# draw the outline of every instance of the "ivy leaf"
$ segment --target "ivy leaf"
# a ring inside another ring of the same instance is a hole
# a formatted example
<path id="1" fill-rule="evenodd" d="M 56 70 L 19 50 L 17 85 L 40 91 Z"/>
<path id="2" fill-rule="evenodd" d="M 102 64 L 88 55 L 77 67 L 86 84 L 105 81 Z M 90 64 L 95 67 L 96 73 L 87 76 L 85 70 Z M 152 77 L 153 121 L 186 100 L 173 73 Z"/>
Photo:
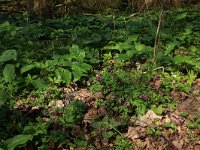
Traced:
<path id="1" fill-rule="evenodd" d="M 5 141 L 4 142 L 5 145 L 7 145 L 7 149 L 9 150 L 13 150 L 18 146 L 25 144 L 30 140 L 32 140 L 33 136 L 34 135 L 19 134 L 21 135 L 17 135 L 13 137 L 8 139 Z"/>
<path id="2" fill-rule="evenodd" d="M 6 64 L 5 68 L 4 66 L 3 74 L 5 81 L 10 83 L 11 82 L 15 79 L 15 68 L 13 64 Z"/>
<path id="3" fill-rule="evenodd" d="M 13 59 L 14 60 L 18 59 L 17 58 L 17 51 L 13 49 L 8 50 L 4 51 L 0 57 L 0 62 L 5 62 Z"/>

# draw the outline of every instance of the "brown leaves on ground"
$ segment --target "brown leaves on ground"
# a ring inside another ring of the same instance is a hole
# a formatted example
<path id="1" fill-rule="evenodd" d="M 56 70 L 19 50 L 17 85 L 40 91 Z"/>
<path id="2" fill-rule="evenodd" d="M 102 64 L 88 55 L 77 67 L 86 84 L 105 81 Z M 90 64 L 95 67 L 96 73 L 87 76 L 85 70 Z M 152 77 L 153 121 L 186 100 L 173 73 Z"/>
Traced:
<path id="1" fill-rule="evenodd" d="M 178 113 L 179 112 L 184 112 L 189 113 L 187 114 L 191 117 L 200 117 L 200 108 L 199 110 L 200 106 L 200 97 L 195 97 L 197 98 L 189 98 L 177 106 Z"/>
<path id="2" fill-rule="evenodd" d="M 187 149 L 187 147 L 191 147 L 192 146 L 190 142 L 189 143 L 189 139 L 185 125 L 186 125 L 183 120 L 181 117 L 175 114 L 171 113 L 167 114 L 164 116 L 158 116 L 155 114 L 150 110 L 143 116 L 138 117 L 138 123 L 135 123 L 134 126 L 129 126 L 128 129 L 127 133 L 124 134 L 124 137 L 127 138 L 133 142 L 136 150 L 142 150 L 140 149 L 151 150 L 166 150 L 170 149 L 177 150 Z M 154 128 L 157 127 L 161 127 L 161 135 L 159 136 L 153 135 L 155 136 L 150 136 L 146 134 L 146 129 L 149 128 Z M 164 123 L 169 123 L 175 125 L 175 127 L 172 133 L 170 129 L 170 128 L 165 126 Z M 196 150 L 199 150 L 195 148 L 199 146 L 198 141 L 192 143 Z M 160 119 L 155 122 L 151 121 L 155 119 Z M 144 126 L 143 122 L 145 121 L 145 126 Z M 148 125 L 147 127 L 146 125 L 147 123 Z M 182 122 L 183 121 L 183 123 L 179 123 Z"/>
<path id="3" fill-rule="evenodd" d="M 163 82 L 163 80 L 160 75 L 161 74 L 158 74 L 154 76 L 151 83 L 150 82 L 150 87 L 154 89 L 159 90 Z"/>
<path id="4" fill-rule="evenodd" d="M 132 141 L 135 147 L 135 150 L 142 150 L 140 149 L 149 150 L 188 150 L 192 149 L 196 150 L 200 150 L 200 131 L 196 129 L 192 130 L 188 130 L 186 126 L 190 117 L 200 117 L 200 79 L 196 79 L 193 83 L 191 95 L 186 94 L 183 92 L 175 89 L 170 92 L 171 99 L 175 100 L 179 102 L 175 111 L 168 112 L 164 112 L 160 115 L 155 114 L 152 110 L 148 110 L 146 114 L 142 116 L 134 117 L 136 116 L 131 117 L 131 123 L 127 125 L 128 131 L 122 134 L 123 137 Z M 84 137 L 94 145 L 96 149 L 103 149 L 108 148 L 109 139 L 102 139 L 102 133 L 104 129 L 95 129 L 96 135 L 97 136 L 93 136 L 90 130 L 93 124 L 96 120 L 96 118 L 102 118 L 106 115 L 107 111 L 103 106 L 97 106 L 96 99 L 101 99 L 109 101 L 116 99 L 113 93 L 111 93 L 105 97 L 104 96 L 101 91 L 93 94 L 90 90 L 86 89 L 80 89 L 76 86 L 72 87 L 61 89 L 65 96 L 61 101 L 61 99 L 53 100 L 49 100 L 46 102 L 48 107 L 49 112 L 52 113 L 52 118 L 43 118 L 44 122 L 48 122 L 50 119 L 54 119 L 61 114 L 57 113 L 57 109 L 61 109 L 68 105 L 72 100 L 78 100 L 84 102 L 88 106 L 83 118 L 81 125 L 76 125 L 72 128 L 71 133 L 75 138 L 80 136 Z M 162 85 L 164 79 L 162 79 L 161 75 L 157 74 L 152 79 L 150 86 L 151 88 L 156 90 L 160 95 L 163 94 L 160 89 Z M 25 111 L 29 110 L 31 111 L 40 110 L 42 106 L 31 106 L 27 104 L 24 104 L 23 100 L 16 101 L 16 108 L 20 108 L 20 106 L 24 106 Z M 155 128 L 160 126 L 160 135 L 151 135 L 151 136 L 147 134 L 147 128 Z M 181 112 L 184 112 L 189 115 L 184 118 L 181 117 Z M 143 95 L 140 98 L 147 100 L 149 96 Z M 165 124 L 172 125 L 175 127 L 173 128 L 167 127 Z M 192 135 L 198 136 L 191 140 Z M 86 149 L 88 148 L 80 147 L 76 149 Z M 60 145 L 61 147 L 64 145 Z"/>
<path id="5" fill-rule="evenodd" d="M 170 94 L 172 99 L 175 100 L 183 100 L 187 99 L 188 95 L 182 91 L 180 91 L 172 90 Z"/>
<path id="6" fill-rule="evenodd" d="M 162 119 L 162 117 L 155 114 L 152 110 L 148 110 L 146 114 L 143 116 L 139 116 L 135 122 L 136 125 L 143 127 L 151 126 L 151 125 L 161 119 Z M 135 116 L 134 118 L 133 116 L 131 120 L 134 120 Z"/>

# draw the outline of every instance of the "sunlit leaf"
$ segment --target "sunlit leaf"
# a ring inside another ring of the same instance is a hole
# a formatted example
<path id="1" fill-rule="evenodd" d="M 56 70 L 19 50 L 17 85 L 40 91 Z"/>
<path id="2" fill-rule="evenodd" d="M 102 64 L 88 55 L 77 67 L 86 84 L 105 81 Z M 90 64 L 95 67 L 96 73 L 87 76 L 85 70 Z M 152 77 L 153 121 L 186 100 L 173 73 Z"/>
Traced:
<path id="1" fill-rule="evenodd" d="M 151 108 L 153 111 L 155 113 L 159 115 L 161 115 L 163 113 L 163 109 L 162 105 L 156 106 L 157 105 L 152 105 Z"/>
<path id="2" fill-rule="evenodd" d="M 71 75 L 71 72 L 66 69 L 62 68 L 60 68 L 56 70 L 55 73 L 57 80 L 60 82 L 66 83 L 67 87 L 71 82 L 71 77 L 72 79 Z"/>
<path id="3" fill-rule="evenodd" d="M 166 48 L 165 54 L 169 54 L 173 49 L 174 51 L 174 49 L 176 45 L 175 43 L 169 43 L 165 46 Z"/>
<path id="4" fill-rule="evenodd" d="M 135 45 L 135 49 L 139 52 L 144 52 L 146 50 L 146 46 L 145 45 L 140 43 L 136 43 Z"/>
<path id="5" fill-rule="evenodd" d="M 11 60 L 16 60 L 17 58 L 17 51 L 13 49 L 8 50 L 4 51 L 0 57 L 0 62 L 5 62 Z"/>
<path id="6" fill-rule="evenodd" d="M 70 53 L 70 56 L 77 60 L 78 61 L 82 61 L 85 57 L 85 51 L 81 49 L 80 49 L 78 45 L 71 45 L 73 46 L 69 49 Z"/>

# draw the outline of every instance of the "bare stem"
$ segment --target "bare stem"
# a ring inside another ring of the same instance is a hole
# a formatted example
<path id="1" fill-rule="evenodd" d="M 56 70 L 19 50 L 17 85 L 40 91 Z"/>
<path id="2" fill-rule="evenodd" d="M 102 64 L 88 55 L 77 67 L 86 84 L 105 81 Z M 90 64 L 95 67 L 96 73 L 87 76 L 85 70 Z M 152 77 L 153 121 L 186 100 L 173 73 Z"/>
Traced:
<path id="1" fill-rule="evenodd" d="M 154 45 L 154 57 L 153 61 L 156 65 L 158 52 L 159 45 L 158 47 L 160 40 L 160 36 L 161 24 L 163 16 L 163 10 L 161 10 L 161 11 L 158 24 L 156 35 Z"/>

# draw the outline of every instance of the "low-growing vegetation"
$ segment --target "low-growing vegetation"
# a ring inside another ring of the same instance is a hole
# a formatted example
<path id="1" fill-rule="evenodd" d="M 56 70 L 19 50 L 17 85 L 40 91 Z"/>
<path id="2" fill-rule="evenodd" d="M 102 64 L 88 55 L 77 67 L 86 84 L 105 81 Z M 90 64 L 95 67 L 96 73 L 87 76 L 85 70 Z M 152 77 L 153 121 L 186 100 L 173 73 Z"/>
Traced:
<path id="1" fill-rule="evenodd" d="M 75 149 L 79 150 L 94 149 L 115 149 L 119 150 L 144 149 L 193 149 L 200 150 L 200 121 L 199 117 L 200 95 L 200 13 L 193 8 L 181 8 L 174 10 L 144 10 L 140 12 L 131 14 L 127 12 L 117 12 L 97 14 L 84 14 L 68 15 L 58 18 L 45 19 L 28 12 L 18 15 L 13 15 L 0 21 L 0 141 L 0 149 L 10 150 L 19 149 Z"/>

